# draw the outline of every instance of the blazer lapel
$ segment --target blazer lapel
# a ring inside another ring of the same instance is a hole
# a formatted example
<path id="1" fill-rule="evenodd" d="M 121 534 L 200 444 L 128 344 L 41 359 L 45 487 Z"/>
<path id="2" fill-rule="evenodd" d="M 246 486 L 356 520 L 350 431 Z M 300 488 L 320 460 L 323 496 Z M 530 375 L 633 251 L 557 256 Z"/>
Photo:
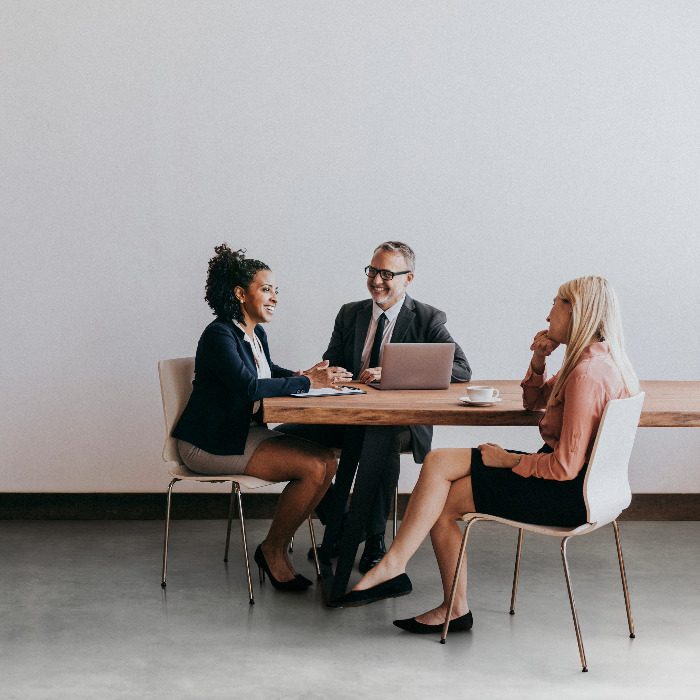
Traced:
<path id="1" fill-rule="evenodd" d="M 359 310 L 356 317 L 355 330 L 353 360 L 353 365 L 352 370 L 355 377 L 358 375 L 361 362 L 362 353 L 372 316 L 372 304 L 371 299 L 366 306 Z"/>
<path id="2" fill-rule="evenodd" d="M 407 295 L 397 318 L 390 342 L 395 343 L 403 342 L 406 335 L 415 317 L 415 305 L 412 299 Z"/>
<path id="3" fill-rule="evenodd" d="M 251 372 L 257 375 L 257 367 L 255 361 L 251 344 L 245 339 L 245 332 L 232 322 L 231 321 L 230 325 L 237 340 L 239 348 L 242 350 L 242 358 L 244 362 L 248 367 Z"/>

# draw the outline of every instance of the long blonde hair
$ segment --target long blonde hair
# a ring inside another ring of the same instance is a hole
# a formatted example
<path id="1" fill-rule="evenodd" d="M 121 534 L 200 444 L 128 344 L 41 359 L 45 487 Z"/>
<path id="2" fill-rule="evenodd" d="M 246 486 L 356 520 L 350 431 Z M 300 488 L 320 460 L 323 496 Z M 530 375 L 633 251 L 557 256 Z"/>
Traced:
<path id="1" fill-rule="evenodd" d="M 603 277 L 587 276 L 572 280 L 561 285 L 558 291 L 558 297 L 572 305 L 572 317 L 565 356 L 550 398 L 551 403 L 578 362 L 585 348 L 592 343 L 605 340 L 609 346 L 611 356 L 620 373 L 628 394 L 632 397 L 641 391 L 637 377 L 625 352 L 623 333 L 617 298 L 611 284 Z"/>

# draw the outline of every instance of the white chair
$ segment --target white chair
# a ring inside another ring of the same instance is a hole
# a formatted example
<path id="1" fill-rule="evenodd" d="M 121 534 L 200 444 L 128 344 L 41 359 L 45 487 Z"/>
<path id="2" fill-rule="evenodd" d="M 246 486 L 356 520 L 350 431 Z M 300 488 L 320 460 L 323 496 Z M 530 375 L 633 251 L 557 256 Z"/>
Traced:
<path id="1" fill-rule="evenodd" d="M 237 502 L 250 603 L 254 604 L 241 495 L 241 487 L 251 490 L 276 483 L 245 475 L 224 475 L 208 476 L 191 471 L 183 463 L 177 447 L 177 440 L 170 435 L 185 407 L 192 391 L 192 381 L 194 377 L 194 357 L 163 360 L 158 363 L 159 374 L 166 428 L 166 437 L 162 455 L 164 461 L 170 465 L 169 473 L 173 478 L 168 486 L 161 587 L 166 587 L 167 554 L 172 490 L 174 484 L 179 481 L 192 481 L 214 483 L 231 482 L 232 486 L 229 509 L 224 561 L 228 561 L 230 536 L 234 507 L 234 496 Z M 314 552 L 316 552 L 314 531 L 311 517 L 308 518 Z M 316 556 L 316 576 L 320 576 L 319 562 Z"/>
<path id="2" fill-rule="evenodd" d="M 445 642 L 460 572 L 465 556 L 467 540 L 471 526 L 477 521 L 493 521 L 519 528 L 510 613 L 514 615 L 522 543 L 524 530 L 563 538 L 561 544 L 561 553 L 567 587 L 583 672 L 588 671 L 566 555 L 566 544 L 571 537 L 589 533 L 609 523 L 613 525 L 616 542 L 630 637 L 635 638 L 625 571 L 616 518 L 631 503 L 631 491 L 628 478 L 629 461 L 645 395 L 641 393 L 633 397 L 610 401 L 605 408 L 593 448 L 583 488 L 587 512 L 587 523 L 573 528 L 535 525 L 481 513 L 467 513 L 461 518 L 467 523 L 462 542 L 441 639 L 441 644 Z"/>

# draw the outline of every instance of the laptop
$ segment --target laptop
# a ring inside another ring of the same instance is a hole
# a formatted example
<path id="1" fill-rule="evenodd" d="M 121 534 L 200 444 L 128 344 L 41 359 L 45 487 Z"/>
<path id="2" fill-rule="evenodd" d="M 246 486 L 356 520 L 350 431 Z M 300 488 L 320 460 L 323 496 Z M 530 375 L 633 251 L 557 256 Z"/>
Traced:
<path id="1" fill-rule="evenodd" d="M 369 386 L 383 390 L 412 389 L 447 389 L 450 385 L 455 347 L 455 343 L 386 343 L 383 349 L 382 362 L 382 372 L 380 381 L 370 383 Z"/>

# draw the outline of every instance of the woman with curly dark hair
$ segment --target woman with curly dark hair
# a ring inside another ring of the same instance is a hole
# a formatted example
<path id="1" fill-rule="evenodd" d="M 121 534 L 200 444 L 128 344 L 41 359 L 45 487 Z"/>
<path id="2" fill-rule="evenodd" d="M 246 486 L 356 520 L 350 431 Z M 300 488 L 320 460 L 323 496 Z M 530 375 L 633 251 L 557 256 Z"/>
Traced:
<path id="1" fill-rule="evenodd" d="M 277 305 L 277 289 L 274 276 L 268 266 L 260 261 L 246 258 L 244 250 L 232 251 L 225 243 L 215 248 L 216 254 L 209 262 L 205 299 L 217 317 L 203 332 L 197 347 L 192 395 L 173 432 L 184 463 L 193 471 L 210 475 L 225 474 L 244 474 L 271 481 L 290 481 L 281 494 L 268 535 L 255 552 L 255 560 L 277 589 L 284 590 L 301 590 L 312 582 L 295 572 L 287 555 L 289 542 L 300 525 L 306 520 L 326 491 L 336 471 L 337 463 L 332 451 L 307 441 L 270 430 L 261 420 L 261 399 L 305 392 L 312 388 L 332 387 L 336 382 L 351 377 L 343 368 L 329 367 L 327 362 L 321 362 L 305 372 L 294 372 L 275 365 L 271 360 L 265 332 L 260 324 L 271 321 Z"/>

